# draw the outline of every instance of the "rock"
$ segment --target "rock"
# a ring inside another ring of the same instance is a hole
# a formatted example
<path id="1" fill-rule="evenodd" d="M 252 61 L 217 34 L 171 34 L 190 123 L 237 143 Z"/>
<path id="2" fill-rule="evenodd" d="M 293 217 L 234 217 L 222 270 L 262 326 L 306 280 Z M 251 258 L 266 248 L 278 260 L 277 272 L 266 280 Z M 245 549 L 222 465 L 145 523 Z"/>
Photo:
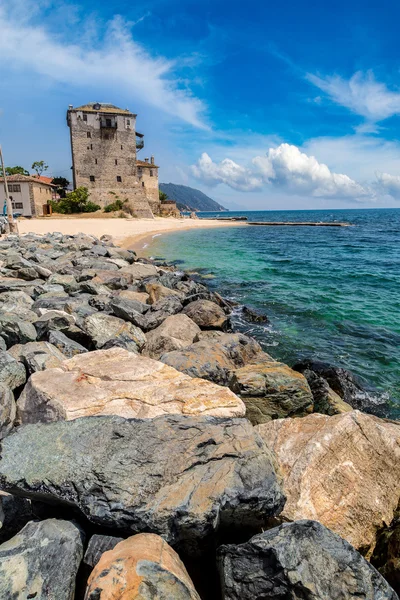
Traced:
<path id="1" fill-rule="evenodd" d="M 0 313 L 0 337 L 2 337 L 8 348 L 16 344 L 24 344 L 36 340 L 37 336 L 36 330 L 32 323 L 23 321 L 17 315 Z"/>
<path id="2" fill-rule="evenodd" d="M 270 322 L 268 317 L 260 311 L 247 306 L 243 306 L 242 311 L 244 318 L 251 323 L 268 323 Z"/>
<path id="3" fill-rule="evenodd" d="M 120 600 L 141 600 L 145 598 L 155 598 L 177 600 L 200 600 L 184 565 L 175 551 L 158 535 L 143 533 L 131 537 L 118 543 L 113 549 L 104 553 L 90 576 L 84 600 L 112 600 L 116 598 Z"/>
<path id="4" fill-rule="evenodd" d="M 18 401 L 18 418 L 22 424 L 74 419 L 82 416 L 103 415 L 117 415 L 129 418 L 152 418 L 165 414 L 208 415 L 225 417 L 244 416 L 245 408 L 241 400 L 229 390 L 206 381 L 193 379 L 160 362 L 129 352 L 120 348 L 114 348 L 79 355 L 61 364 L 60 368 L 38 372 L 32 375 Z"/>
<path id="5" fill-rule="evenodd" d="M 91 281 L 85 281 L 80 283 L 80 291 L 88 294 L 100 296 L 104 296 L 111 295 L 111 290 L 106 286 L 99 283 L 94 283 L 92 279 Z"/>
<path id="6" fill-rule="evenodd" d="M 74 276 L 72 275 L 61 275 L 57 273 L 52 275 L 48 281 L 50 284 L 54 284 L 62 286 L 67 293 L 77 290 L 79 286 Z"/>
<path id="7" fill-rule="evenodd" d="M 163 354 L 160 360 L 176 369 L 193 377 L 200 377 L 221 385 L 228 385 L 232 377 L 232 371 L 258 358 L 263 358 L 262 349 L 256 341 L 242 334 L 224 334 L 214 342 L 204 341 L 197 342 L 182 350 L 174 351 Z"/>
<path id="8" fill-rule="evenodd" d="M 284 486 L 287 497 L 283 517 L 290 520 L 309 518 L 318 520 L 345 539 L 363 554 L 369 556 L 375 546 L 377 532 L 392 521 L 400 496 L 400 425 L 393 422 L 387 422 L 356 411 L 330 417 L 316 414 L 299 419 L 287 419 L 275 421 L 258 426 L 257 430 L 275 454 L 284 478 Z"/>
<path id="9" fill-rule="evenodd" d="M 2 383 L 0 385 L 0 439 L 4 438 L 11 430 L 14 426 L 16 415 L 16 406 L 13 393 L 10 388 Z"/>
<path id="10" fill-rule="evenodd" d="M 46 294 L 43 294 L 36 299 L 32 307 L 33 310 L 39 315 L 45 313 L 40 313 L 41 309 L 50 310 L 57 310 L 64 311 L 66 305 L 70 300 L 70 296 L 62 294 L 56 296 L 46 297 Z"/>
<path id="11" fill-rule="evenodd" d="M 86 348 L 80 344 L 69 338 L 63 333 L 60 331 L 49 331 L 49 342 L 59 350 L 65 357 L 72 358 L 73 356 L 87 352 Z"/>
<path id="12" fill-rule="evenodd" d="M 83 328 L 93 341 L 96 348 L 102 348 L 109 340 L 123 336 L 128 336 L 136 345 L 138 350 L 142 349 L 146 342 L 145 334 L 137 327 L 131 323 L 127 323 L 121 319 L 107 314 L 96 313 L 85 318 L 83 324 Z"/>
<path id="13" fill-rule="evenodd" d="M 303 416 L 313 411 L 313 396 L 304 376 L 282 363 L 272 361 L 259 364 L 249 365 L 236 370 L 233 375 L 229 387 L 242 398 L 246 405 L 246 415 L 254 425 L 271 420 L 291 416 Z"/>
<path id="14" fill-rule="evenodd" d="M 51 330 L 58 330 L 62 331 L 75 324 L 75 318 L 71 315 L 64 311 L 58 310 L 51 310 L 46 312 L 36 320 L 33 324 L 35 326 L 37 333 L 38 340 L 47 340 Z"/>
<path id="15" fill-rule="evenodd" d="M 161 355 L 167 352 L 184 348 L 192 344 L 195 338 L 201 331 L 199 327 L 185 314 L 169 315 L 162 324 L 158 327 L 146 334 L 146 344 L 143 351 L 145 355 L 155 359 L 159 359 Z"/>
<path id="16" fill-rule="evenodd" d="M 199 300 L 190 303 L 184 308 L 183 312 L 188 316 L 202 329 L 220 329 L 225 330 L 228 328 L 229 320 L 227 316 L 222 309 L 215 303 L 208 300 Z"/>
<path id="17" fill-rule="evenodd" d="M 0 351 L 6 351 L 7 349 L 7 347 L 5 341 L 0 336 Z"/>
<path id="18" fill-rule="evenodd" d="M 147 304 L 149 299 L 149 295 L 145 292 L 140 292 L 129 290 L 121 290 L 118 294 L 117 298 L 122 298 L 130 300 L 135 300 L 142 303 Z"/>
<path id="19" fill-rule="evenodd" d="M 293 369 L 303 373 L 306 370 L 313 371 L 316 375 L 325 379 L 331 389 L 353 408 L 372 414 L 379 417 L 388 417 L 390 412 L 385 395 L 366 391 L 359 380 L 349 371 L 343 368 L 333 366 L 323 362 L 310 360 L 305 360 L 294 365 Z"/>
<path id="20" fill-rule="evenodd" d="M 158 276 L 158 269 L 154 265 L 141 263 L 136 262 L 136 263 L 130 265 L 130 266 L 123 269 L 120 272 L 121 276 L 126 274 L 131 275 L 133 280 L 139 280 L 143 279 L 147 277 Z"/>
<path id="21" fill-rule="evenodd" d="M 329 415 L 339 414 L 352 411 L 352 407 L 348 404 L 335 392 L 331 389 L 326 380 L 319 376 L 313 371 L 307 369 L 302 372 L 308 383 L 314 398 L 314 412 Z"/>
<path id="22" fill-rule="evenodd" d="M 83 563 L 91 569 L 96 566 L 104 552 L 111 550 L 118 544 L 123 541 L 123 538 L 119 537 L 95 534 L 90 538 L 83 560 Z"/>
<path id="23" fill-rule="evenodd" d="M 13 356 L 7 352 L 0 351 L 0 385 L 5 386 L 13 390 L 23 385 L 26 380 L 26 373 L 23 365 L 15 360 Z"/>
<path id="24" fill-rule="evenodd" d="M 14 537 L 0 546 L 0 597 L 6 599 L 21 599 L 34 598 L 39 600 L 46 599 L 69 600 L 74 598 L 76 574 L 83 554 L 82 533 L 73 522 L 51 519 L 40 522 L 30 522 Z"/>
<path id="25" fill-rule="evenodd" d="M 25 366 L 28 374 L 32 374 L 34 372 L 57 367 L 65 360 L 65 356 L 54 346 L 50 343 L 46 342 L 31 342 L 23 345 L 19 344 L 10 348 L 8 352 L 13 358 Z"/>
<path id="26" fill-rule="evenodd" d="M 128 285 L 132 283 L 133 279 L 132 275 L 125 273 L 127 274 L 122 275 L 118 272 L 106 270 L 107 271 L 98 271 L 92 281 L 93 284 L 98 285 L 96 284 L 104 285 L 108 288 L 113 290 L 126 289 Z"/>
<path id="27" fill-rule="evenodd" d="M 31 314 L 31 309 L 33 302 L 32 298 L 24 291 L 11 291 L 9 292 L 5 292 L 0 294 L 0 311 L 3 313 L 15 313 L 20 316 L 25 313 Z"/>
<path id="28" fill-rule="evenodd" d="M 37 424 L 21 427 L 3 441 L 0 459 L 0 486 L 6 491 L 55 504 L 79 508 L 91 522 L 121 531 L 136 533 L 145 531 L 160 534 L 170 545 L 196 556 L 210 543 L 215 543 L 215 535 L 221 527 L 233 536 L 240 531 L 250 532 L 265 525 L 269 517 L 281 511 L 284 501 L 270 451 L 246 419 L 216 419 L 212 417 L 194 417 L 174 415 L 142 420 L 108 416 L 84 418 L 47 424 Z"/>
<path id="29" fill-rule="evenodd" d="M 400 511 L 397 509 L 394 519 L 390 525 L 379 533 L 376 546 L 370 560 L 372 564 L 388 582 L 399 595 L 400 591 Z"/>
<path id="30" fill-rule="evenodd" d="M 183 300 L 184 296 L 182 292 L 177 291 L 163 285 L 155 283 L 149 283 L 145 285 L 146 292 L 149 294 L 149 304 L 153 304 L 168 297 L 173 296 L 177 297 L 179 300 Z"/>
<path id="31" fill-rule="evenodd" d="M 16 497 L 0 491 L 0 544 L 1 544 L 20 532 L 20 531 L 27 523 L 35 518 L 32 507 L 31 501 L 25 498 Z"/>
<path id="32" fill-rule="evenodd" d="M 146 313 L 150 309 L 149 305 L 143 303 L 136 300 L 131 300 L 124 298 L 117 297 L 110 301 L 110 309 L 116 317 L 135 323 L 139 315 Z"/>
<path id="33" fill-rule="evenodd" d="M 379 574 L 352 546 L 317 522 L 304 520 L 293 523 L 287 523 L 255 536 L 249 542 L 239 545 L 227 545 L 220 548 L 218 554 L 223 589 L 224 600 L 286 599 L 319 600 L 346 600 L 358 598 L 365 600 L 398 600 L 398 596 L 385 580 Z"/>

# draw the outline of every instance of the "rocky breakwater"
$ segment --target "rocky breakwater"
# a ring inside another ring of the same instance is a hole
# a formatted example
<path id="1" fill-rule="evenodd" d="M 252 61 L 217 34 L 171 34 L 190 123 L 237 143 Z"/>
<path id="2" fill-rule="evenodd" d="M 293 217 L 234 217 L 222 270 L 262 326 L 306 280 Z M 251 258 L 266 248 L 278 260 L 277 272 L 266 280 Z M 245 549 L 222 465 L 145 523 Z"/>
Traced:
<path id="1" fill-rule="evenodd" d="M 398 425 L 351 411 L 349 385 L 343 399 L 332 381 L 307 369 L 294 370 L 270 357 L 253 338 L 231 331 L 229 303 L 174 267 L 137 258 L 134 252 L 116 247 L 109 238 L 56 235 L 9 237 L 0 240 L 0 551 L 0 597 L 17 599 L 124 600 L 151 598 L 201 600 L 244 598 L 398 599 L 396 593 L 357 550 L 369 556 L 382 529 L 394 517 L 398 491 Z M 311 439 L 320 435 L 326 453 L 310 450 Z M 347 443 L 340 443 L 340 430 L 346 431 Z"/>

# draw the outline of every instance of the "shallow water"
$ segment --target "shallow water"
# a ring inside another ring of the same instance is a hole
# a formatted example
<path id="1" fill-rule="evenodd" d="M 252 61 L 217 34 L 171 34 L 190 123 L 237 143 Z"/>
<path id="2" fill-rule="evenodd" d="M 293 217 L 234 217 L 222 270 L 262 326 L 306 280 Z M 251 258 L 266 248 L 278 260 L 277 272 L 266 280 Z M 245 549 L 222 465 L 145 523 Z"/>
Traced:
<path id="1" fill-rule="evenodd" d="M 345 228 L 291 227 L 239 227 L 185 231 L 159 236 L 144 251 L 145 255 L 163 257 L 170 261 L 180 260 L 183 268 L 215 275 L 206 284 L 240 303 L 261 309 L 270 317 L 271 326 L 254 326 L 243 321 L 239 311 L 234 317 L 236 326 L 258 338 L 266 350 L 275 358 L 291 364 L 304 357 L 311 357 L 337 364 L 353 371 L 367 383 L 388 394 L 398 409 L 393 411 L 394 416 L 400 416 L 400 209 L 384 209 L 380 210 L 308 211 L 273 211 L 229 214 L 248 216 L 251 221 L 346 221 L 355 226 Z"/>

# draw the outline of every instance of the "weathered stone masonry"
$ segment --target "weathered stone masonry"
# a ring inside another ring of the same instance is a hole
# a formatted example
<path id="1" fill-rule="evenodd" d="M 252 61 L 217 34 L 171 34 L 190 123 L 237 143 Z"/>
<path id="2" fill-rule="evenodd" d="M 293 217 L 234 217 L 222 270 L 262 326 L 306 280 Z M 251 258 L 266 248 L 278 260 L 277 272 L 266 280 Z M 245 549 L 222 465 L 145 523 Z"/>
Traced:
<path id="1" fill-rule="evenodd" d="M 137 161 L 137 151 L 143 147 L 143 135 L 136 132 L 136 114 L 109 104 L 94 103 L 75 108 L 70 106 L 67 112 L 67 121 L 70 128 L 74 187 L 86 186 L 90 194 L 90 200 L 102 206 L 109 204 L 118 197 L 122 200 L 128 199 L 131 208 L 138 217 L 151 217 L 159 212 L 158 185 L 158 166 L 154 164 L 154 160 Z"/>

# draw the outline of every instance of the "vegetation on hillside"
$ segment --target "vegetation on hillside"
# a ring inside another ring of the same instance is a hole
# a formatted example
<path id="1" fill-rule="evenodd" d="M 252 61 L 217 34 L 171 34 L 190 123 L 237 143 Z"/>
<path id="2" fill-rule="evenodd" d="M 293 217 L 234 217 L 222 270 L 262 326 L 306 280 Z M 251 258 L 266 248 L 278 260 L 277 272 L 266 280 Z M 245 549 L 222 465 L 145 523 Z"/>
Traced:
<path id="1" fill-rule="evenodd" d="M 199 190 L 187 186 L 170 183 L 160 183 L 159 185 L 161 193 L 165 194 L 167 199 L 168 198 L 177 202 L 178 208 L 185 210 L 212 211 L 224 211 L 228 210 Z"/>

